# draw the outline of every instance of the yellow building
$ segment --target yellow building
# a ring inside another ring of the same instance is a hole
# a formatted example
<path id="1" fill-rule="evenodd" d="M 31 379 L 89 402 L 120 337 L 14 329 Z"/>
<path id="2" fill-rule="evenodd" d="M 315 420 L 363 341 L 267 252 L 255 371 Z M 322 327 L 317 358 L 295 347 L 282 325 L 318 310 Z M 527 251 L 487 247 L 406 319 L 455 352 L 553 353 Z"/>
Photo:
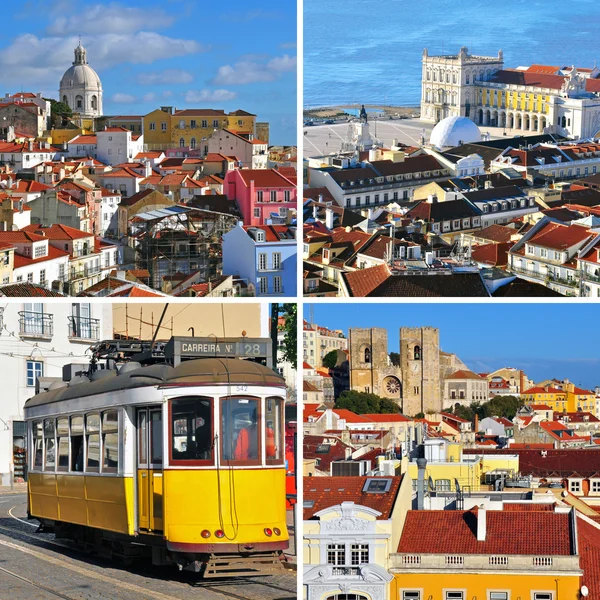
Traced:
<path id="1" fill-rule="evenodd" d="M 543 387 L 539 386 L 525 390 L 521 396 L 526 406 L 539 405 L 545 405 L 557 412 L 590 412 L 597 417 L 596 398 L 594 391 L 582 389 L 569 382 L 558 383 L 559 387 L 547 385 Z"/>
<path id="2" fill-rule="evenodd" d="M 54 145 L 60 145 L 68 142 L 74 138 L 80 135 L 89 135 L 93 133 L 93 129 L 87 129 L 79 127 L 72 128 L 58 129 L 53 129 L 49 131 L 49 138 L 50 142 Z"/>
<path id="3" fill-rule="evenodd" d="M 15 246 L 10 243 L 2 242 L 0 245 L 0 283 L 5 284 L 11 283 L 13 279 L 14 260 Z"/>
<path id="4" fill-rule="evenodd" d="M 588 568 L 597 548 L 591 552 L 587 538 L 580 544 L 578 536 L 583 530 L 587 537 L 589 522 L 582 524 L 574 511 L 553 512 L 549 504 L 526 507 L 516 504 L 509 510 L 487 510 L 481 506 L 468 510 L 408 511 L 397 552 L 392 555 L 390 571 L 394 576 L 390 597 L 401 600 L 469 600 L 473 599 L 490 600 L 575 600 L 579 598 L 582 584 L 593 585 L 599 567 Z"/>
<path id="5" fill-rule="evenodd" d="M 207 140 L 216 130 L 228 129 L 236 133 L 255 135 L 256 116 L 241 110 L 226 114 L 224 110 L 206 109 L 191 109 L 177 110 L 172 107 L 164 106 L 142 117 L 144 140 L 145 146 L 150 150 L 165 150 L 175 148 L 181 148 L 187 151 L 198 151 L 205 155 L 208 151 Z"/>

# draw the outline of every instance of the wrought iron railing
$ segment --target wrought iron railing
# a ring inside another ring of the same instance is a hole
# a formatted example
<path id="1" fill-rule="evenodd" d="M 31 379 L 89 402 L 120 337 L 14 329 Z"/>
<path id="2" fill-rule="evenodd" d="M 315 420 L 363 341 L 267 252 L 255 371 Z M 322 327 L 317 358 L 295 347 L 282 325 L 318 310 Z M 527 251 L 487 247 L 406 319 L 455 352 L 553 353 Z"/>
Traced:
<path id="1" fill-rule="evenodd" d="M 73 339 L 98 340 L 100 331 L 100 320 L 93 318 L 73 316 L 68 317 L 69 327 L 68 338 Z"/>
<path id="2" fill-rule="evenodd" d="M 41 313 L 30 311 L 22 311 L 18 313 L 19 315 L 19 320 L 20 336 L 23 337 L 50 338 L 53 336 L 53 315 L 48 313 Z"/>

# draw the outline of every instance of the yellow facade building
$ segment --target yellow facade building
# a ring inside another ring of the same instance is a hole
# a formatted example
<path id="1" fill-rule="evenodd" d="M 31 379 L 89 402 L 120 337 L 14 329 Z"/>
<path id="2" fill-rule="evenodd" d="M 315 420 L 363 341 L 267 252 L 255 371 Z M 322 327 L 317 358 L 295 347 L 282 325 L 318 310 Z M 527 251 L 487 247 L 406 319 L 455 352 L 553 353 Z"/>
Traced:
<path id="1" fill-rule="evenodd" d="M 521 396 L 526 406 L 541 405 L 546 405 L 555 412 L 559 413 L 564 412 L 590 412 L 597 417 L 596 396 L 594 392 L 580 388 L 569 382 L 560 383 L 561 388 L 548 385 L 541 387 L 534 387 L 524 391 Z"/>
<path id="2" fill-rule="evenodd" d="M 206 109 L 191 109 L 177 110 L 172 107 L 164 106 L 142 117 L 144 138 L 144 143 L 148 150 L 164 150 L 176 148 L 181 148 L 187 151 L 197 151 L 203 154 L 208 152 L 207 140 L 215 131 L 227 129 L 239 134 L 254 135 L 256 126 L 256 115 L 240 110 L 227 114 L 224 110 Z"/>

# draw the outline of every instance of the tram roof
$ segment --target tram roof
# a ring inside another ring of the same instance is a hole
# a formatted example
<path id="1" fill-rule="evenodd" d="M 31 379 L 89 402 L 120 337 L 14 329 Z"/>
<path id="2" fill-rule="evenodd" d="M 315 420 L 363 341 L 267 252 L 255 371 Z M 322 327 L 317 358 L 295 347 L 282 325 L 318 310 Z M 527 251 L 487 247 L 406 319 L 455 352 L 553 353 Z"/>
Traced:
<path id="1" fill-rule="evenodd" d="M 186 361 L 175 367 L 163 364 L 116 371 L 97 371 L 90 380 L 84 381 L 79 376 L 64 386 L 37 394 L 25 402 L 24 408 L 26 409 L 82 397 L 142 387 L 180 384 L 185 385 L 196 384 L 200 385 L 217 384 L 272 386 L 285 386 L 284 379 L 271 369 L 258 363 L 247 360 L 233 359 L 206 358 Z"/>

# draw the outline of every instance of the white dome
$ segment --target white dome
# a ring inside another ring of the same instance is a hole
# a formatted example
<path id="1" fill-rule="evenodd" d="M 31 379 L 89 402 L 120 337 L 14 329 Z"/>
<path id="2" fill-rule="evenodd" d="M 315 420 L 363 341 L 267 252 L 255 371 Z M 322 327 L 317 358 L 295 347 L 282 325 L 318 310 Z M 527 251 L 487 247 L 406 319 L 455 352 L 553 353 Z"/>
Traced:
<path id="1" fill-rule="evenodd" d="M 61 80 L 60 85 L 61 89 L 75 88 L 79 87 L 91 90 L 101 90 L 102 88 L 99 76 L 88 64 L 77 64 L 72 66 L 66 71 Z"/>
<path id="2" fill-rule="evenodd" d="M 432 131 L 430 139 L 430 144 L 438 148 L 453 147 L 468 143 L 478 142 L 482 140 L 481 132 L 475 123 L 466 117 L 453 116 L 444 119 L 437 124 Z"/>

